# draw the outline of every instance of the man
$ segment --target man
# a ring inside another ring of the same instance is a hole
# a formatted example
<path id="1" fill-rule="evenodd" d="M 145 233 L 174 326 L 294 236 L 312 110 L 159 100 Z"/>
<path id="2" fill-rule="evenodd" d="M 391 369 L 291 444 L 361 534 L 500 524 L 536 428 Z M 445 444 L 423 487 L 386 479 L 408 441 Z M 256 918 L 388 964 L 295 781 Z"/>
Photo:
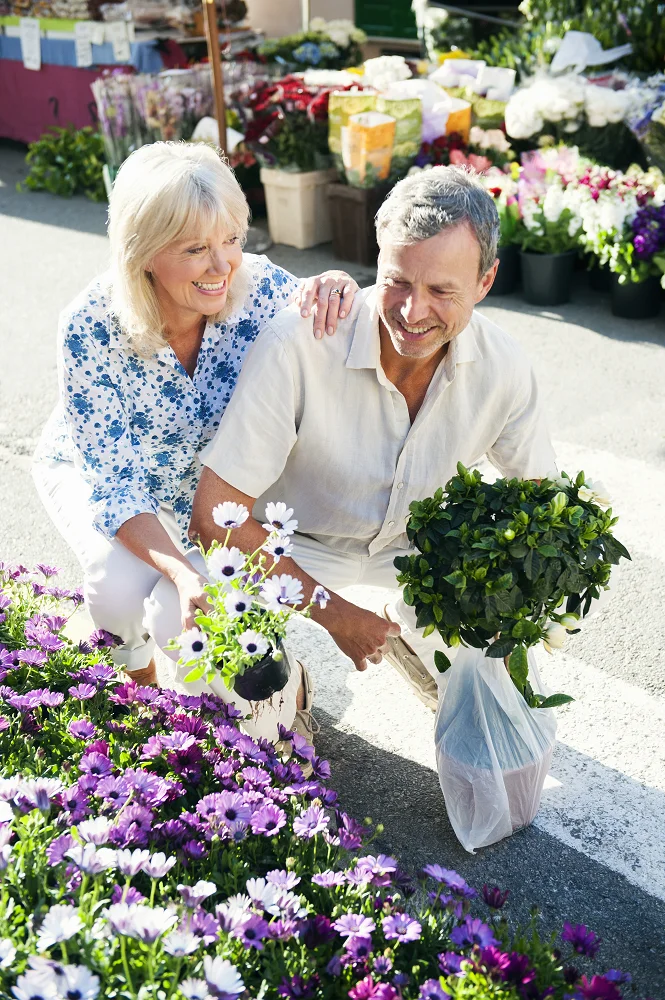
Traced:
<path id="1" fill-rule="evenodd" d="M 257 512 L 234 532 L 233 543 L 248 552 L 258 549 L 267 533 L 261 524 L 266 501 L 285 501 L 299 520 L 291 558 L 283 557 L 278 570 L 301 579 L 306 600 L 318 583 L 331 592 L 331 600 L 312 614 L 360 671 L 386 655 L 430 706 L 436 707 L 437 691 L 433 652 L 444 644 L 436 634 L 424 639 L 415 626 L 415 613 L 400 600 L 381 616 L 347 602 L 336 591 L 354 584 L 397 588 L 393 559 L 410 548 L 404 529 L 411 501 L 428 497 L 454 474 L 458 460 L 469 466 L 486 454 L 503 475 L 539 478 L 556 468 L 530 365 L 519 344 L 473 309 L 489 292 L 497 270 L 498 217 L 492 198 L 471 174 L 450 166 L 409 176 L 395 187 L 376 216 L 379 253 L 377 284 L 360 296 L 337 336 L 321 343 L 300 334 L 304 321 L 292 307 L 268 322 L 242 368 L 243 390 L 235 393 L 212 443 L 202 454 L 204 468 L 194 502 L 190 534 L 208 546 L 220 533 L 212 518 L 213 506 L 230 499 Z M 310 706 L 300 691 L 298 706 L 307 717 Z"/>

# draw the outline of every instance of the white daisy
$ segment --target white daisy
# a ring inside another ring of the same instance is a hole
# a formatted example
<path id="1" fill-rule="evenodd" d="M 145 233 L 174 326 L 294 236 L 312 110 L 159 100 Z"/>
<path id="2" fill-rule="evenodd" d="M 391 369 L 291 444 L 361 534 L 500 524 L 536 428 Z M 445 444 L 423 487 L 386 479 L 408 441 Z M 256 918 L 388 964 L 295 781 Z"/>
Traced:
<path id="1" fill-rule="evenodd" d="M 52 974 L 41 971 L 29 970 L 23 975 L 19 976 L 16 985 L 11 989 L 16 1000 L 50 1000 L 58 998 L 59 994 L 56 981 Z"/>
<path id="2" fill-rule="evenodd" d="M 227 614 L 230 619 L 236 619 L 240 617 L 251 608 L 252 602 L 252 596 L 243 591 L 231 590 L 224 600 L 224 606 Z"/>
<path id="3" fill-rule="evenodd" d="M 203 979 L 188 978 L 179 985 L 180 992 L 189 1000 L 210 1000 L 210 996 L 207 985 Z"/>
<path id="4" fill-rule="evenodd" d="M 208 556 L 206 561 L 208 570 L 212 578 L 220 582 L 229 582 L 241 575 L 245 568 L 246 556 L 236 547 L 220 547 L 213 550 Z"/>
<path id="5" fill-rule="evenodd" d="M 220 527 L 230 530 L 240 527 L 249 517 L 249 511 L 244 505 L 235 503 L 231 501 L 227 501 L 216 506 L 212 512 L 213 521 Z"/>
<path id="6" fill-rule="evenodd" d="M 277 533 L 269 536 L 262 547 L 263 550 L 272 556 L 274 563 L 278 563 L 282 556 L 291 556 L 293 548 L 288 536 Z"/>
<path id="7" fill-rule="evenodd" d="M 181 634 L 178 641 L 181 651 L 181 659 L 187 662 L 198 659 L 205 654 L 207 646 L 207 636 L 199 629 L 194 627 Z"/>
<path id="8" fill-rule="evenodd" d="M 16 955 L 16 949 L 9 938 L 0 939 L 0 968 L 7 968 L 11 966 Z"/>
<path id="9" fill-rule="evenodd" d="M 208 987 L 218 994 L 227 994 L 231 996 L 239 996 L 245 989 L 244 983 L 236 967 L 227 960 L 221 958 L 205 955 L 203 960 L 204 964 L 204 973 Z"/>
<path id="10" fill-rule="evenodd" d="M 260 591 L 260 595 L 264 602 L 267 609 L 277 613 L 284 610 L 286 606 L 300 604 L 303 599 L 303 594 L 301 581 L 287 574 L 273 576 L 264 582 Z"/>
<path id="11" fill-rule="evenodd" d="M 83 928 L 83 923 L 79 916 L 76 907 L 68 905 L 54 905 L 47 913 L 38 931 L 38 951 L 45 951 L 56 943 L 68 940 Z"/>
<path id="12" fill-rule="evenodd" d="M 244 632 L 238 636 L 238 641 L 245 652 L 251 656 L 263 656 L 269 650 L 269 645 L 264 636 L 250 629 Z"/>
<path id="13" fill-rule="evenodd" d="M 65 981 L 64 990 L 61 986 L 60 992 L 62 996 L 78 1000 L 95 1000 L 99 994 L 100 984 L 99 977 L 93 973 L 85 966 L 65 965 L 64 970 L 64 977 Z"/>
<path id="14" fill-rule="evenodd" d="M 270 532 L 275 531 L 288 535 L 292 534 L 297 530 L 298 524 L 297 520 L 290 520 L 294 512 L 293 508 L 288 508 L 285 503 L 281 502 L 275 503 L 270 502 L 266 505 L 265 514 L 268 523 L 264 524 L 263 527 Z"/>
<path id="15" fill-rule="evenodd" d="M 201 939 L 197 935 L 190 931 L 185 931 L 175 930 L 166 936 L 162 943 L 164 951 L 173 956 L 180 958 L 194 953 L 201 943 Z"/>
<path id="16" fill-rule="evenodd" d="M 89 820 L 84 821 L 78 824 L 77 829 L 84 841 L 100 846 L 108 842 L 109 831 L 112 825 L 110 819 L 100 816 Z"/>
<path id="17" fill-rule="evenodd" d="M 326 607 L 331 598 L 329 593 L 321 585 L 317 585 L 312 594 L 311 600 L 313 604 L 317 604 L 322 610 Z"/>

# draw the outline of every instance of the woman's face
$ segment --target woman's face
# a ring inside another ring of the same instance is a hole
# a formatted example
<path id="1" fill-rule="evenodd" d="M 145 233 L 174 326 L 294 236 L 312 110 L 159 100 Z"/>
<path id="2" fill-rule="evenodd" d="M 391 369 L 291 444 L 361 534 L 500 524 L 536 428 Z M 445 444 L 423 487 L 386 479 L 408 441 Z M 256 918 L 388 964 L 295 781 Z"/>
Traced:
<path id="1" fill-rule="evenodd" d="M 222 311 L 227 301 L 229 288 L 242 261 L 241 236 L 217 232 L 204 239 L 185 239 L 177 241 L 155 255 L 147 269 L 151 274 L 158 299 L 166 317 L 171 317 L 175 314 L 183 318 L 185 313 L 208 316 Z"/>

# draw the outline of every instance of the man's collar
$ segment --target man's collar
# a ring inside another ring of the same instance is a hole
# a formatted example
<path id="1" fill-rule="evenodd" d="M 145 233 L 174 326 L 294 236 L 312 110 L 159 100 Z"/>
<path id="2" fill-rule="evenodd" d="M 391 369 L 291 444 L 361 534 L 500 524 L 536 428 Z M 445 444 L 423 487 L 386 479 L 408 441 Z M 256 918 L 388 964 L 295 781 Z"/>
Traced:
<path id="1" fill-rule="evenodd" d="M 379 319 L 376 303 L 375 287 L 372 287 L 368 292 L 357 316 L 352 336 L 352 341 L 345 367 L 356 369 L 370 368 L 376 369 L 380 368 L 380 350 Z M 483 359 L 483 355 L 478 342 L 477 327 L 474 314 L 469 324 L 452 342 L 446 356 L 446 367 L 452 377 L 457 364 L 470 363 Z"/>

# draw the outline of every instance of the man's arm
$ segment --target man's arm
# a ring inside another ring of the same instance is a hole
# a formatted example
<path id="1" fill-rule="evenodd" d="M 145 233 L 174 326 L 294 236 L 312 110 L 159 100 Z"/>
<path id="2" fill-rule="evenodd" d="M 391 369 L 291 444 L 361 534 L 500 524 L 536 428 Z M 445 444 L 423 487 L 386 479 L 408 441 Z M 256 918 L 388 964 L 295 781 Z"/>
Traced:
<path id="1" fill-rule="evenodd" d="M 315 606 L 311 610 L 311 618 L 328 630 L 338 646 L 354 663 L 357 670 L 365 670 L 369 661 L 375 663 L 380 662 L 387 636 L 400 634 L 399 626 L 356 606 L 333 593 L 325 609 Z M 195 496 L 189 533 L 192 540 L 200 539 L 207 550 L 214 539 L 220 540 L 220 530 L 212 518 L 212 510 L 218 504 L 229 501 L 245 505 L 251 512 L 256 499 L 243 493 L 220 478 L 209 467 L 204 467 Z M 254 552 L 263 544 L 269 533 L 251 516 L 232 533 L 231 542 L 243 551 Z M 301 581 L 306 604 L 319 583 L 308 574 L 290 557 L 281 556 L 277 572 L 289 574 Z"/>

